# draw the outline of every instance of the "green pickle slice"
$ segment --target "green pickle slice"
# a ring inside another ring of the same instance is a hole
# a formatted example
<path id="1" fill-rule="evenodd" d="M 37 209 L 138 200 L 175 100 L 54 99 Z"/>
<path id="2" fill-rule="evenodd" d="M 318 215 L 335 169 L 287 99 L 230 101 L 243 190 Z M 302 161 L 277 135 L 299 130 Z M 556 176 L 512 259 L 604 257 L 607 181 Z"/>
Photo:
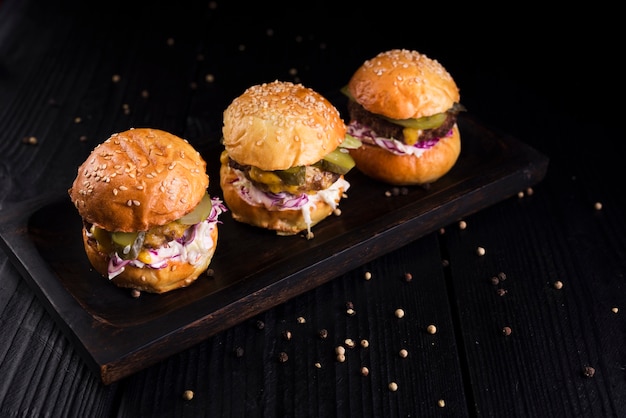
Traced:
<path id="1" fill-rule="evenodd" d="M 347 150 L 343 150 L 340 146 L 333 151 L 325 156 L 319 163 L 322 169 L 333 172 L 339 174 L 345 174 L 351 170 L 355 166 L 355 162 L 354 160 Z"/>
<path id="2" fill-rule="evenodd" d="M 408 128 L 423 130 L 436 128 L 443 124 L 446 118 L 446 113 L 440 113 L 430 116 L 425 116 L 417 119 L 413 118 L 407 119 L 394 119 L 385 117 L 385 119 L 395 124 Z"/>
<path id="3" fill-rule="evenodd" d="M 181 223 L 185 225 L 194 225 L 203 221 L 210 215 L 212 207 L 212 203 L 209 194 L 205 192 L 205 194 L 200 202 L 193 211 L 185 215 L 178 220 Z"/>

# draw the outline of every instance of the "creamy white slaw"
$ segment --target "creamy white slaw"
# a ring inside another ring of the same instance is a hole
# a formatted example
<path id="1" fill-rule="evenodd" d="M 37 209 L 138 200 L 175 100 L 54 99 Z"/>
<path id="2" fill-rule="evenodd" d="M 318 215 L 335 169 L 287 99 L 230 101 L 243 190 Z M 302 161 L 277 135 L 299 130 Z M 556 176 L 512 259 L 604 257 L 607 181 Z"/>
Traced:
<path id="1" fill-rule="evenodd" d="M 433 147 L 439 142 L 439 138 L 426 141 L 419 141 L 413 145 L 408 145 L 393 138 L 385 138 L 380 136 L 370 128 L 356 121 L 352 121 L 348 126 L 347 133 L 359 139 L 364 143 L 378 146 L 396 155 L 412 155 L 418 157 L 420 157 L 424 152 Z M 451 136 L 453 131 L 451 129 L 445 137 Z"/>
<path id="2" fill-rule="evenodd" d="M 219 222 L 218 218 L 220 214 L 225 213 L 227 209 L 219 198 L 212 197 L 212 206 L 210 215 L 203 221 L 188 228 L 182 238 L 170 241 L 160 248 L 149 250 L 151 263 L 147 264 L 137 259 L 129 260 L 122 259 L 116 251 L 110 254 L 108 268 L 108 278 L 112 279 L 122 273 L 127 265 L 139 268 L 150 267 L 148 268 L 159 269 L 166 267 L 169 261 L 188 263 L 192 265 L 196 265 L 202 261 L 203 255 L 212 249 L 215 244 L 211 236 L 212 232 Z M 93 236 L 88 230 L 87 232 L 89 237 Z"/>
<path id="3" fill-rule="evenodd" d="M 236 173 L 237 179 L 232 183 L 242 199 L 251 205 L 256 206 L 262 205 L 268 210 L 272 211 L 295 210 L 300 210 L 307 225 L 307 232 L 311 232 L 312 220 L 310 214 L 311 210 L 318 202 L 322 201 L 327 204 L 334 210 L 341 198 L 343 193 L 348 190 L 350 186 L 349 182 L 342 177 L 333 183 L 329 188 L 318 191 L 313 194 L 302 193 L 295 195 L 286 192 L 276 193 L 271 193 L 262 191 L 256 187 L 251 181 L 247 179 L 242 171 L 234 168 L 232 170 Z"/>

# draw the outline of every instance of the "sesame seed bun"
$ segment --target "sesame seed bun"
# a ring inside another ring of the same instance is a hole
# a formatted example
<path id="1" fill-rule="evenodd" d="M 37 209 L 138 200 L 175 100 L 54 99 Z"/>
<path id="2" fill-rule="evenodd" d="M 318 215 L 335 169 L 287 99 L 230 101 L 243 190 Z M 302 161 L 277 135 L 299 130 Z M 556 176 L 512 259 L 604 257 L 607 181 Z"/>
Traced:
<path id="1" fill-rule="evenodd" d="M 337 181 L 321 192 L 311 189 L 297 191 L 294 200 L 306 192 L 309 203 L 305 207 L 286 207 L 274 202 L 269 194 L 256 189 L 255 185 L 246 179 L 244 172 L 233 167 L 252 166 L 267 172 L 301 166 L 311 166 L 336 149 L 345 139 L 346 127 L 337 109 L 323 96 L 311 89 L 291 82 L 276 81 L 250 87 L 241 95 L 233 100 L 223 113 L 223 137 L 224 153 L 221 159 L 220 182 L 226 204 L 233 218 L 240 222 L 276 231 L 278 235 L 293 235 L 307 229 L 307 238 L 313 238 L 310 228 L 333 213 L 349 184 L 342 175 Z"/>
<path id="2" fill-rule="evenodd" d="M 460 131 L 456 123 L 457 115 L 461 110 L 459 90 L 451 75 L 439 62 L 416 51 L 395 49 L 380 53 L 363 63 L 354 73 L 347 85 L 350 113 L 349 133 L 359 138 L 363 143 L 361 148 L 349 150 L 358 169 L 369 177 L 394 185 L 425 185 L 434 182 L 449 172 L 456 163 L 461 151 Z M 434 126 L 428 125 L 429 117 L 439 118 L 443 121 Z"/>
<path id="3" fill-rule="evenodd" d="M 198 205 L 206 192 L 209 182 L 206 172 L 206 163 L 195 149 L 187 141 L 167 132 L 155 129 L 141 128 L 114 134 L 94 149 L 79 169 L 69 193 L 72 201 L 83 219 L 105 230 L 126 232 L 145 231 L 154 226 L 162 225 L 177 219 L 190 212 Z"/>
<path id="4" fill-rule="evenodd" d="M 199 218 L 195 225 L 177 221 L 194 210 L 206 197 L 209 180 L 204 159 L 187 141 L 162 130 L 142 128 L 114 134 L 95 148 L 81 166 L 68 193 L 83 220 L 82 236 L 86 255 L 96 271 L 119 287 L 135 289 L 152 293 L 162 293 L 190 285 L 208 268 L 216 249 L 218 234 L 216 221 Z M 132 245 L 115 243 L 115 232 L 137 233 Z"/>
<path id="5" fill-rule="evenodd" d="M 332 151 L 345 139 L 346 128 L 337 109 L 323 96 L 309 88 L 288 82 L 274 81 L 274 82 L 252 86 L 232 101 L 223 114 L 223 144 L 230 157 L 241 164 L 255 166 L 264 170 L 282 170 L 297 166 L 313 164 Z"/>
<path id="6" fill-rule="evenodd" d="M 396 119 L 418 118 L 444 112 L 451 108 L 453 104 L 460 101 L 460 92 L 454 80 L 444 67 L 437 61 L 415 51 L 395 49 L 383 52 L 363 63 L 352 76 L 348 84 L 348 90 L 356 102 L 370 112 Z"/>

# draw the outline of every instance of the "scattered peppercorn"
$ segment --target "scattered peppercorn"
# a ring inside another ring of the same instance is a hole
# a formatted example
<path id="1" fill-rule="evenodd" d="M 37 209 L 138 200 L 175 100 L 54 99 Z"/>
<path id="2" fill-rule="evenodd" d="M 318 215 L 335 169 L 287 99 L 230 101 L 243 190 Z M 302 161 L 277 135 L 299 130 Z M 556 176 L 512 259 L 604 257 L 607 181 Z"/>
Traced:
<path id="1" fill-rule="evenodd" d="M 511 335 L 512 331 L 510 327 L 506 326 L 502 329 L 502 331 L 503 335 L 507 336 Z"/>
<path id="2" fill-rule="evenodd" d="M 261 330 L 264 329 L 265 325 L 263 321 L 259 320 L 258 321 L 257 319 L 256 324 L 257 329 Z"/>
<path id="3" fill-rule="evenodd" d="M 373 277 L 372 276 L 371 272 L 365 272 L 364 277 L 365 280 L 369 280 Z"/>
<path id="4" fill-rule="evenodd" d="M 183 398 L 188 401 L 193 399 L 194 393 L 193 391 L 189 390 L 185 390 L 183 393 Z"/>
<path id="5" fill-rule="evenodd" d="M 363 366 L 362 366 L 360 370 L 361 371 L 361 375 L 364 376 L 368 376 L 369 374 L 369 369 L 367 367 Z"/>
<path id="6" fill-rule="evenodd" d="M 413 278 L 412 274 L 408 272 L 404 274 L 404 280 L 407 282 L 411 282 Z"/>
<path id="7" fill-rule="evenodd" d="M 437 331 L 437 329 L 435 325 L 431 324 L 432 325 L 428 325 L 427 330 L 428 333 L 431 334 L 435 334 Z"/>
<path id="8" fill-rule="evenodd" d="M 590 366 L 585 366 L 582 371 L 583 376 L 589 378 L 593 377 L 595 373 L 595 368 L 594 368 Z"/>
<path id="9" fill-rule="evenodd" d="M 285 352 L 280 352 L 278 356 L 278 360 L 280 363 L 284 363 L 288 361 L 288 354 Z"/>
<path id="10" fill-rule="evenodd" d="M 509 292 L 505 289 L 500 288 L 496 290 L 496 292 L 499 296 L 503 296 L 507 293 Z"/>
<path id="11" fill-rule="evenodd" d="M 498 285 L 500 283 L 500 279 L 496 276 L 492 276 L 490 280 L 492 285 Z"/>
<path id="12" fill-rule="evenodd" d="M 404 310 L 400 308 L 397 308 L 395 312 L 395 316 L 398 318 L 403 318 L 405 313 L 404 314 Z"/>
<path id="13" fill-rule="evenodd" d="M 563 285 L 564 284 L 560 281 L 555 281 L 553 285 L 555 289 L 562 289 Z"/>
<path id="14" fill-rule="evenodd" d="M 288 330 L 284 330 L 282 333 L 283 340 L 284 339 L 288 341 L 291 340 L 292 336 L 292 333 Z"/>
<path id="15" fill-rule="evenodd" d="M 396 382 L 390 382 L 388 386 L 389 390 L 393 392 L 397 391 L 398 390 L 398 386 Z"/>
<path id="16" fill-rule="evenodd" d="M 243 357 L 244 353 L 244 351 L 243 347 L 239 346 L 238 346 L 234 349 L 234 353 L 235 357 L 239 358 Z"/>
<path id="17" fill-rule="evenodd" d="M 306 319 L 304 317 L 300 316 L 297 318 L 297 322 L 300 324 L 302 324 L 306 323 Z"/>
<path id="18" fill-rule="evenodd" d="M 486 252 L 485 248 L 479 246 L 476 251 L 478 256 L 483 256 L 487 253 Z"/>
<path id="19" fill-rule="evenodd" d="M 318 332 L 318 336 L 322 339 L 326 339 L 328 336 L 328 331 L 325 329 L 320 329 Z"/>
<path id="20" fill-rule="evenodd" d="M 408 351 L 405 349 L 401 349 L 399 352 L 399 356 L 402 358 L 404 358 L 408 357 Z"/>
<path id="21" fill-rule="evenodd" d="M 362 339 L 360 342 L 361 347 L 365 348 L 369 347 L 369 341 L 365 339 Z"/>
<path id="22" fill-rule="evenodd" d="M 458 222 L 459 229 L 464 230 L 466 229 L 467 225 L 468 224 L 464 221 L 462 220 Z"/>
<path id="23" fill-rule="evenodd" d="M 444 406 L 445 408 L 445 400 L 441 399 L 439 399 L 437 403 L 439 407 L 443 408 Z"/>
<path id="24" fill-rule="evenodd" d="M 136 289 L 132 289 L 131 292 L 131 296 L 134 298 L 139 298 L 141 294 L 141 292 L 140 291 Z"/>
<path id="25" fill-rule="evenodd" d="M 601 210 L 603 206 L 601 202 L 597 202 L 594 204 L 594 208 L 597 210 Z"/>

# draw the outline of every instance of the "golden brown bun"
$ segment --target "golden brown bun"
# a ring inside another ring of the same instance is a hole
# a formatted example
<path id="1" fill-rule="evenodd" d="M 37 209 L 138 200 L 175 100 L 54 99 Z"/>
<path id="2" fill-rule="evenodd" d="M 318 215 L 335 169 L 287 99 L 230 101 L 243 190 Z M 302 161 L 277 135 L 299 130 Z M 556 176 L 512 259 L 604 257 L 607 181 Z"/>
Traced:
<path id="1" fill-rule="evenodd" d="M 454 103 L 460 101 L 460 93 L 454 80 L 444 67 L 437 61 L 415 51 L 393 49 L 379 54 L 375 57 L 364 62 L 360 68 L 354 73 L 348 84 L 348 90 L 356 102 L 370 112 L 396 119 L 418 118 L 444 112 L 450 109 Z"/>
<path id="2" fill-rule="evenodd" d="M 197 151 L 186 141 L 170 133 L 156 129 L 140 128 L 115 134 L 95 148 L 83 164 L 79 167 L 77 175 L 69 192 L 71 199 L 83 219 L 105 230 L 131 232 L 147 230 L 154 226 L 162 225 L 180 218 L 193 210 L 204 196 L 209 183 L 205 162 Z"/>
<path id="3" fill-rule="evenodd" d="M 440 139 L 435 146 L 427 150 L 420 157 L 409 155 L 397 155 L 375 145 L 364 144 L 357 149 L 350 149 L 350 153 L 355 161 L 358 169 L 368 176 L 386 183 L 396 185 L 422 185 L 434 182 L 450 171 L 456 162 L 461 150 L 460 131 L 455 123 L 452 135 Z"/>
<path id="4" fill-rule="evenodd" d="M 243 94 L 232 101 L 223 114 L 223 143 L 231 158 L 241 164 L 255 166 L 264 170 L 281 170 L 302 165 L 311 165 L 335 149 L 345 139 L 346 127 L 337 109 L 325 98 L 310 88 L 288 82 L 275 81 L 250 87 Z"/>
<path id="5" fill-rule="evenodd" d="M 222 189 L 224 201 L 228 207 L 233 219 L 240 222 L 267 229 L 274 230 L 280 235 L 294 235 L 302 231 L 307 230 L 307 226 L 301 210 L 280 210 L 272 211 L 268 210 L 262 205 L 252 206 L 242 198 L 232 183 L 238 179 L 236 172 L 226 164 L 222 164 L 220 170 L 220 184 Z M 311 227 L 315 225 L 327 217 L 333 212 L 333 208 L 323 201 L 319 201 L 311 211 Z"/>
<path id="6" fill-rule="evenodd" d="M 167 267 L 160 269 L 153 269 L 149 267 L 141 268 L 128 265 L 123 272 L 111 280 L 117 287 L 128 288 L 153 293 L 164 293 L 175 289 L 190 286 L 208 267 L 215 252 L 218 236 L 218 227 L 212 229 L 211 235 L 214 245 L 209 251 L 203 254 L 202 262 L 194 265 L 187 263 L 169 261 Z M 89 260 L 96 271 L 108 279 L 108 268 L 109 256 L 98 250 L 94 240 L 88 240 L 86 231 L 83 227 L 83 241 L 85 250 Z"/>

